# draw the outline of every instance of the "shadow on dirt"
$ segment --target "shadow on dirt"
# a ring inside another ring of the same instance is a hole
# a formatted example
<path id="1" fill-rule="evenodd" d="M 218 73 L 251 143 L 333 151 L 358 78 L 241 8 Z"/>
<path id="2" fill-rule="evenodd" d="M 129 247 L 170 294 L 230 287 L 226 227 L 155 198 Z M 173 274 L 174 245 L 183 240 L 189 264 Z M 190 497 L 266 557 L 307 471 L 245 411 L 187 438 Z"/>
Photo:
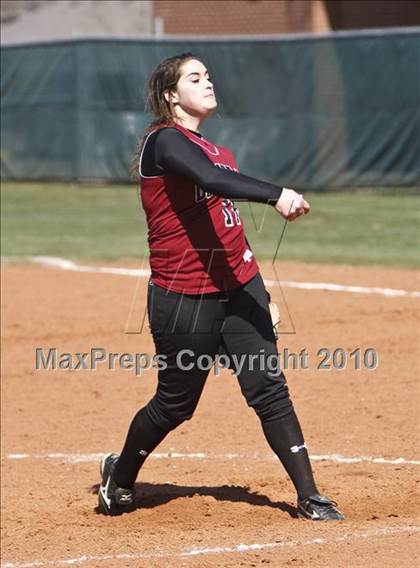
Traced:
<path id="1" fill-rule="evenodd" d="M 243 502 L 255 506 L 262 506 L 274 508 L 286 512 L 293 518 L 297 517 L 296 509 L 287 503 L 279 501 L 273 501 L 266 496 L 255 492 L 251 492 L 248 487 L 232 485 L 214 486 L 190 486 L 170 484 L 135 483 L 136 495 L 136 508 L 148 509 L 158 507 L 176 499 L 181 498 L 197 496 L 208 496 L 213 497 L 216 501 L 235 502 Z M 91 487 L 91 493 L 97 493 L 100 485 L 96 484 Z M 102 511 L 97 507 L 95 510 L 99 515 Z"/>

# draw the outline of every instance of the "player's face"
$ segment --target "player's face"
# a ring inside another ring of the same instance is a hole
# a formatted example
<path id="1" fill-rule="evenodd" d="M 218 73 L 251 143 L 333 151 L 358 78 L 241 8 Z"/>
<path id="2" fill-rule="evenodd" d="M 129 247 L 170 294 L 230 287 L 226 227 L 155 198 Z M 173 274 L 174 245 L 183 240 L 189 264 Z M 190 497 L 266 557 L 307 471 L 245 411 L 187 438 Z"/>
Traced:
<path id="1" fill-rule="evenodd" d="M 191 116 L 204 118 L 210 115 L 216 109 L 217 104 L 212 83 L 207 70 L 203 64 L 197 60 L 189 60 L 180 67 L 181 74 L 177 84 L 176 90 L 172 95 L 172 102 L 178 105 L 186 113 Z"/>

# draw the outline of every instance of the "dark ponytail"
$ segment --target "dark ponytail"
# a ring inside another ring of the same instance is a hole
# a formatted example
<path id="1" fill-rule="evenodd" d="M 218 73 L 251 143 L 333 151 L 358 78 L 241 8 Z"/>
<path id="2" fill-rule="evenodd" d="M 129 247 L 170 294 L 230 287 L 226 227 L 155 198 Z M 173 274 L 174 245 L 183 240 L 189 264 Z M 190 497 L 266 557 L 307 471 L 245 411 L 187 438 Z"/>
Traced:
<path id="1" fill-rule="evenodd" d="M 175 117 L 174 107 L 164 96 L 166 92 L 175 90 L 181 74 L 180 68 L 186 62 L 193 59 L 200 60 L 192 53 L 188 52 L 165 59 L 156 67 L 151 76 L 148 83 L 146 102 L 146 109 L 153 114 L 155 118 L 146 130 L 146 134 L 159 125 L 173 125 Z M 145 137 L 141 137 L 137 149 L 133 156 L 130 170 L 131 178 L 135 181 L 139 181 L 138 165 Z"/>

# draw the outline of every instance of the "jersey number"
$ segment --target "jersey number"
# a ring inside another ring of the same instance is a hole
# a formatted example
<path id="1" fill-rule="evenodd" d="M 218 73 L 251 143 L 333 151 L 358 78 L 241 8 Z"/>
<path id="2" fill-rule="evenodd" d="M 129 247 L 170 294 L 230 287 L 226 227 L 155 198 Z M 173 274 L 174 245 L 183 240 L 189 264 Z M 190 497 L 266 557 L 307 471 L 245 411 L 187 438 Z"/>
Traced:
<path id="1" fill-rule="evenodd" d="M 223 199 L 223 203 L 222 212 L 224 217 L 225 227 L 232 227 L 236 225 L 241 225 L 241 221 L 239 212 L 237 208 L 235 208 L 233 202 L 229 199 Z"/>
<path id="2" fill-rule="evenodd" d="M 241 220 L 239 212 L 231 200 L 226 198 L 222 200 L 222 210 L 224 221 L 226 227 L 232 227 L 236 225 L 241 225 Z M 210 198 L 214 196 L 210 193 L 205 191 L 197 185 L 195 185 L 195 202 L 198 203 Z"/>

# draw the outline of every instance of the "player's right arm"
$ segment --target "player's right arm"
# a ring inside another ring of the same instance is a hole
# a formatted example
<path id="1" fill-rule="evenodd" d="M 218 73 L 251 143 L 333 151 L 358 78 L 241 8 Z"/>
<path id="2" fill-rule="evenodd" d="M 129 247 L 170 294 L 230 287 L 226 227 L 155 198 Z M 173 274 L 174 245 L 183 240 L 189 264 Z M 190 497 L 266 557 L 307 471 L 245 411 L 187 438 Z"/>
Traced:
<path id="1" fill-rule="evenodd" d="M 292 221 L 300 215 L 309 211 L 309 204 L 297 192 L 232 171 L 216 167 L 199 146 L 195 144 L 175 128 L 168 128 L 161 129 L 151 136 L 154 138 L 147 142 L 152 145 L 148 148 L 149 162 L 152 157 L 152 166 L 157 170 L 153 174 L 158 175 L 170 173 L 182 176 L 192 180 L 204 190 L 220 197 L 234 200 L 239 199 L 262 203 L 271 203 L 284 218 Z"/>

